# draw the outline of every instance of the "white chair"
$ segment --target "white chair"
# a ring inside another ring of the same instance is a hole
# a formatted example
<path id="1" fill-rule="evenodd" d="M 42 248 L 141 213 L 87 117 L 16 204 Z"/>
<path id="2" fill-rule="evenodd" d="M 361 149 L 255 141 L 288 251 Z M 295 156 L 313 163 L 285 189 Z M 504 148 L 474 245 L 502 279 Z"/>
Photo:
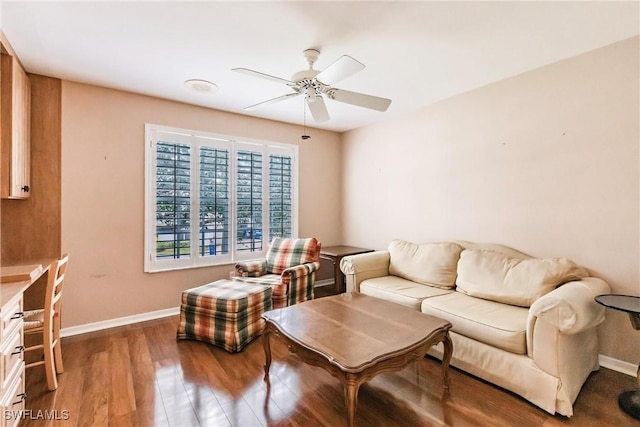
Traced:
<path id="1" fill-rule="evenodd" d="M 62 259 L 54 261 L 51 265 L 49 271 L 44 305 L 42 309 L 26 311 L 24 315 L 24 335 L 41 335 L 42 343 L 25 348 L 25 353 L 30 351 L 41 350 L 44 354 L 43 360 L 27 364 L 26 368 L 44 365 L 47 379 L 48 390 L 52 391 L 57 389 L 57 374 L 64 372 L 60 342 L 60 318 L 61 300 L 66 268 L 69 258 L 69 254 L 65 254 Z"/>

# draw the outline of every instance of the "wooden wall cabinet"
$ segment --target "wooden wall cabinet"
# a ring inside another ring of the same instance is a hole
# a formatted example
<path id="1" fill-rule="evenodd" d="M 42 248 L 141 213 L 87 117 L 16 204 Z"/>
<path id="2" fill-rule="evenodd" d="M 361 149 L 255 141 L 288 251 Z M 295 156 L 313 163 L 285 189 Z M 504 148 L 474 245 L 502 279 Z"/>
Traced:
<path id="1" fill-rule="evenodd" d="M 0 145 L 1 149 L 0 158 L 0 197 L 12 199 L 23 199 L 29 197 L 30 193 L 30 129 L 31 91 L 29 78 L 15 57 L 2 52 L 0 64 Z"/>

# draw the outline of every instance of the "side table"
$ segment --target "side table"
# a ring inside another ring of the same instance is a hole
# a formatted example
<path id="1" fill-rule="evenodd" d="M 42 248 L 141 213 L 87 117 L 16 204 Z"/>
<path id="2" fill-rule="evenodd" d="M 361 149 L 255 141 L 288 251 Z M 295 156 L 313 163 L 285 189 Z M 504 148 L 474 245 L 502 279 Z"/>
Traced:
<path id="1" fill-rule="evenodd" d="M 633 329 L 640 330 L 640 297 L 614 294 L 607 294 L 595 297 L 596 302 L 606 307 L 628 313 Z M 633 390 L 631 391 L 626 391 L 620 394 L 618 402 L 621 409 L 628 414 L 637 419 L 640 419 L 640 390 Z M 637 372 L 638 383 L 640 386 L 640 365 Z"/>
<path id="2" fill-rule="evenodd" d="M 373 249 L 368 249 L 350 246 L 330 246 L 325 248 L 321 248 L 320 257 L 322 259 L 328 260 L 333 263 L 334 271 L 334 292 L 337 294 L 345 292 L 345 279 L 340 267 L 340 262 L 343 257 L 351 255 L 355 255 L 369 252 L 373 252 Z"/>

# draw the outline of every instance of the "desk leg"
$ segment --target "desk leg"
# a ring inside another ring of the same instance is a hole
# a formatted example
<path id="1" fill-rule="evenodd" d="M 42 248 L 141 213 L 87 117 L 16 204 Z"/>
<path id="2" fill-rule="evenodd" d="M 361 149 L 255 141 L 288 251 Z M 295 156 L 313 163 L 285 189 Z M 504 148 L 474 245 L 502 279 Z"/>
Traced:
<path id="1" fill-rule="evenodd" d="M 267 326 L 264 332 L 262 337 L 263 341 L 263 345 L 265 356 L 265 362 L 264 369 L 265 373 L 264 380 L 267 381 L 269 380 L 269 374 L 271 362 L 271 358 L 270 339 L 271 332 L 269 326 Z"/>

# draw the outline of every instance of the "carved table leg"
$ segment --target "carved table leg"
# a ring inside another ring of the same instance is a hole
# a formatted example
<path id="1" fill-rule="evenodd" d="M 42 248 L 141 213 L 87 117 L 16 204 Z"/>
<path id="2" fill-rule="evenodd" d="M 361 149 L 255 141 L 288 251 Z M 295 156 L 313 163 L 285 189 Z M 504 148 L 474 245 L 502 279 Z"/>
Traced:
<path id="1" fill-rule="evenodd" d="M 349 372 L 346 376 L 345 389 L 345 403 L 347 408 L 348 422 L 348 427 L 353 427 L 355 422 L 355 413 L 357 408 L 357 404 L 358 392 L 360 384 L 356 375 Z"/>
<path id="2" fill-rule="evenodd" d="M 444 389 L 449 389 L 449 366 L 453 351 L 453 345 L 448 332 L 447 332 L 443 341 L 444 347 L 444 351 L 443 355 L 442 364 L 444 384 Z"/>
<path id="3" fill-rule="evenodd" d="M 263 341 L 263 345 L 265 356 L 265 362 L 264 369 L 265 373 L 264 380 L 267 381 L 269 380 L 269 374 L 271 362 L 271 358 L 270 339 L 271 332 L 268 325 L 264 332 L 262 337 Z"/>

